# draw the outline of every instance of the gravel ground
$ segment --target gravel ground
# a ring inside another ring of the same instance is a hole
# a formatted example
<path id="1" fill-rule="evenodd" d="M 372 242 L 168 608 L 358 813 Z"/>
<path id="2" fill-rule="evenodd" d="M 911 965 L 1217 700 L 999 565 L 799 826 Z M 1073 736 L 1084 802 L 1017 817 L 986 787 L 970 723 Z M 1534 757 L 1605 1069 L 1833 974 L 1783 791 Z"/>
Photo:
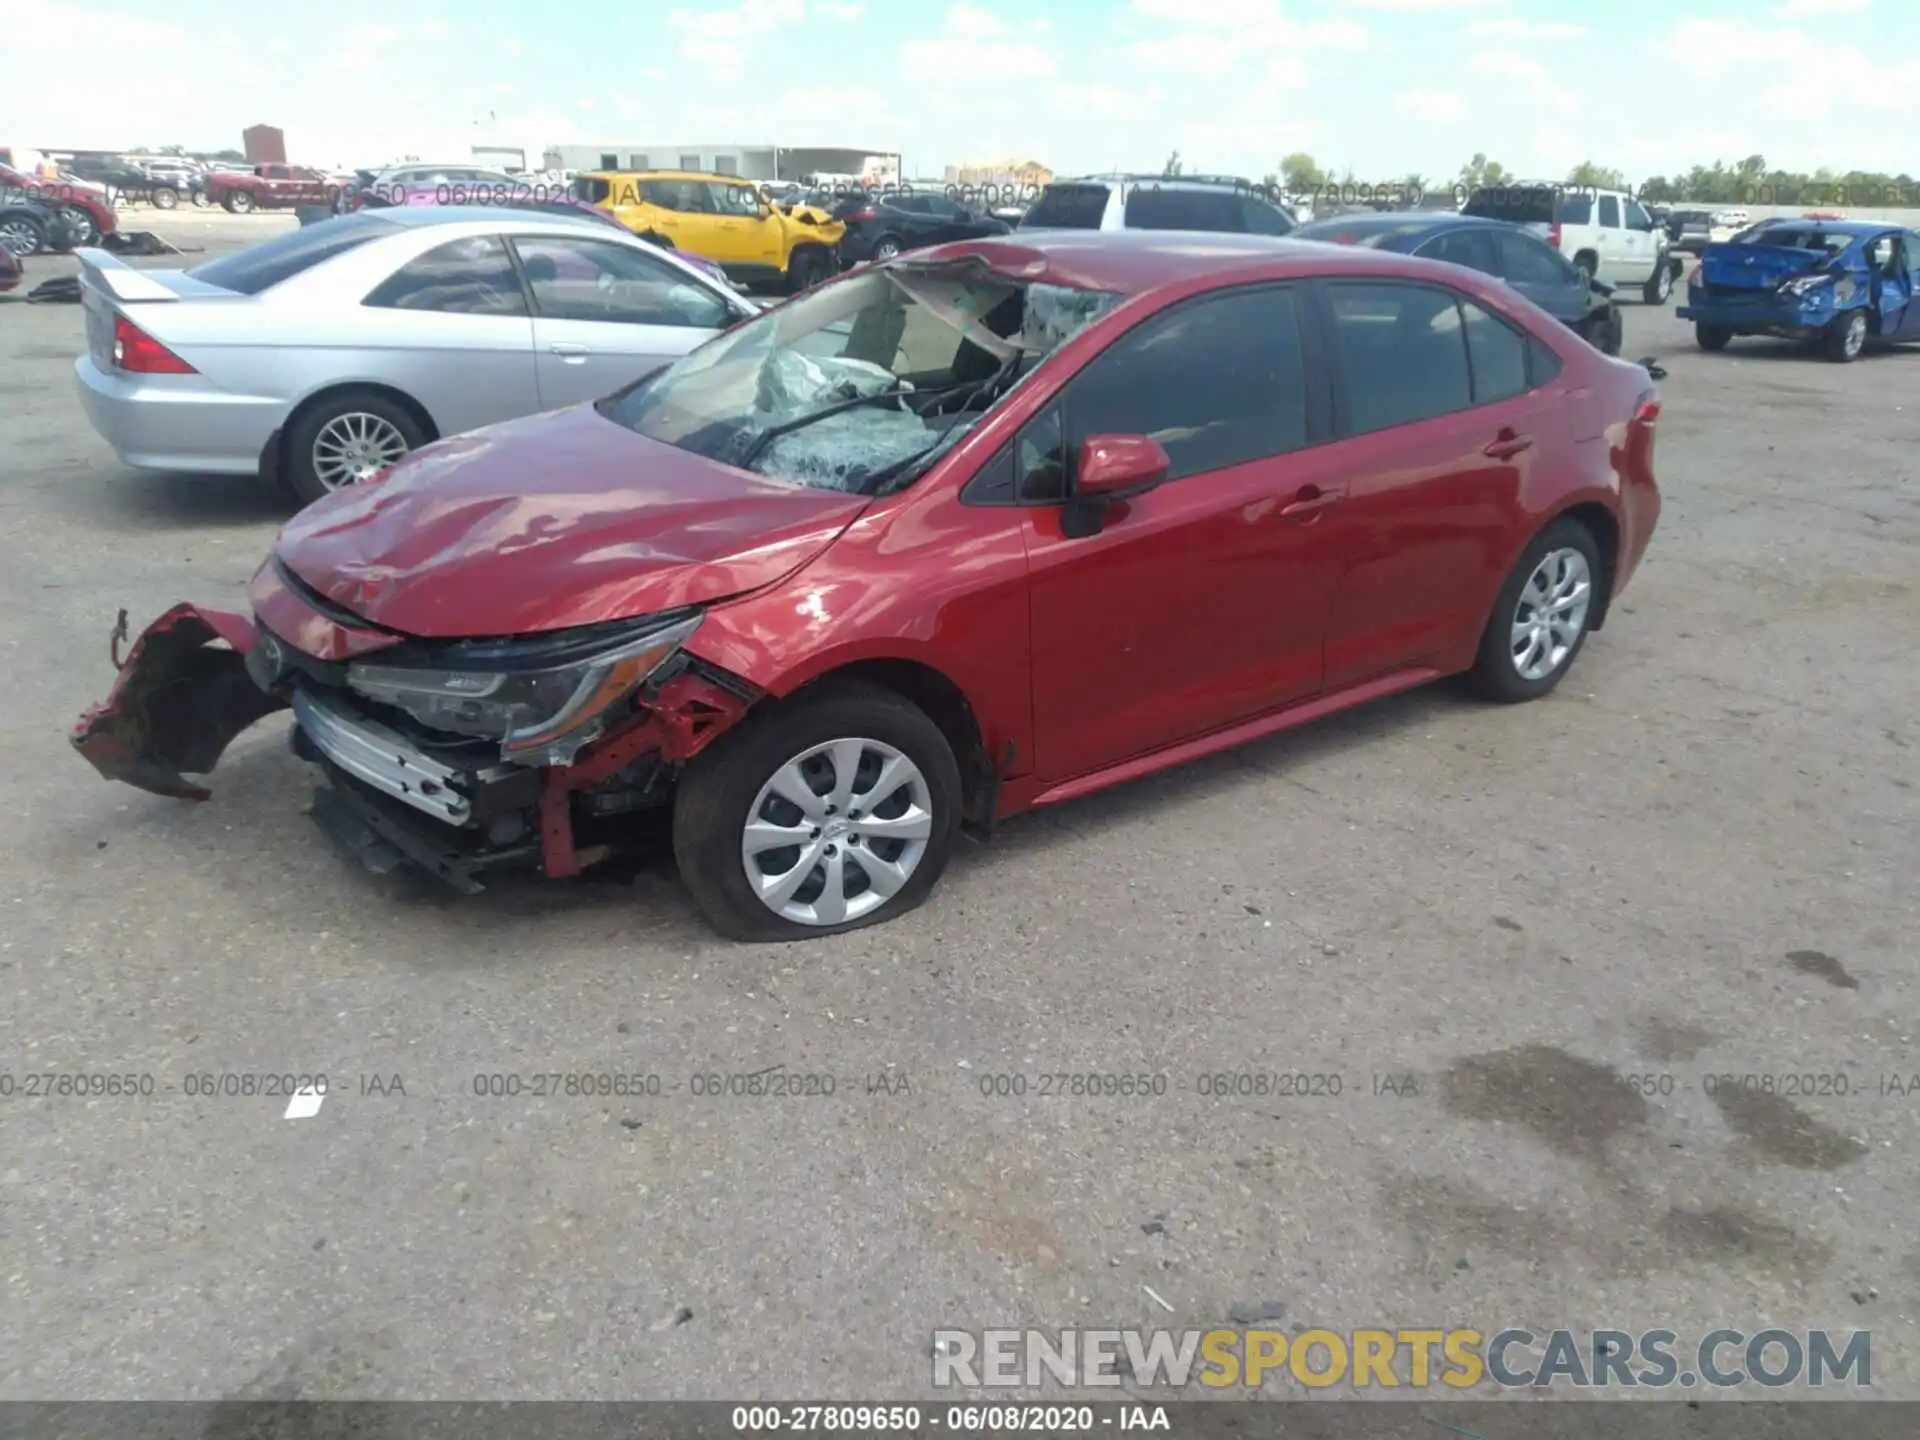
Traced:
<path id="1" fill-rule="evenodd" d="M 927 907 L 886 927 L 802 947 L 734 948 L 708 933 L 664 864 L 624 879 L 512 884 L 460 901 L 351 869 L 301 814 L 312 787 L 277 717 L 236 744 L 202 807 L 102 784 L 66 747 L 66 726 L 108 686 L 107 630 L 122 605 L 138 625 L 178 597 L 232 605 L 288 508 L 256 483 L 130 473 L 86 427 L 70 379 L 79 310 L 0 301 L 0 590 L 10 682 L 0 694 L 7 824 L 0 848 L 0 1070 L 152 1074 L 151 1098 L 8 1098 L 0 1106 L 0 1398 L 926 1396 L 936 1327 L 1211 1324 L 1284 1306 L 1284 1326 L 1671 1327 L 1870 1326 L 1877 1393 L 1919 1398 L 1920 1243 L 1914 1228 L 1920 1097 L 1883 1093 L 1884 1077 L 1920 1073 L 1914 936 L 1920 933 L 1920 669 L 1920 354 L 1834 366 L 1755 342 L 1705 357 L 1669 311 L 1628 308 L 1628 352 L 1671 358 L 1657 460 L 1668 508 L 1640 575 L 1567 684 L 1543 704 L 1491 709 L 1438 686 L 1010 826 L 991 848 L 967 848 Z M 475 1076 L 553 1072 L 660 1076 L 657 1099 L 477 1096 Z M 319 1114 L 289 1121 L 283 1097 L 186 1094 L 191 1075 L 322 1073 L 333 1087 Z M 833 1078 L 831 1098 L 700 1098 L 692 1080 L 774 1068 Z M 287 226 L 287 217 L 183 213 L 135 222 L 214 249 Z M 1165 1094 L 1118 1098 L 1039 1097 L 1040 1074 L 1164 1075 Z M 1310 1094 L 1215 1098 L 1206 1075 L 1305 1074 Z M 1723 1074 L 1816 1075 L 1811 1097 L 1707 1087 Z M 1025 1096 L 983 1094 L 1013 1073 L 1031 1078 Z"/>

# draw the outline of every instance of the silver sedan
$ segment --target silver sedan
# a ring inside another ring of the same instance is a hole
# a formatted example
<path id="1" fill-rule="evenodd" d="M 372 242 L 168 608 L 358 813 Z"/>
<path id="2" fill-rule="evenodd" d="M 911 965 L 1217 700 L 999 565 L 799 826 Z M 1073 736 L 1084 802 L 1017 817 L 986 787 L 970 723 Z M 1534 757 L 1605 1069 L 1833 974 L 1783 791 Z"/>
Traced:
<path id="1" fill-rule="evenodd" d="M 74 369 L 92 426 L 130 466 L 171 471 L 281 475 L 303 501 L 375 473 L 426 442 L 488 424 L 605 396 L 696 347 L 757 308 L 670 252 L 586 218 L 464 206 L 366 211 L 309 226 L 186 270 L 136 269 L 102 250 L 78 251 L 88 346 Z"/>

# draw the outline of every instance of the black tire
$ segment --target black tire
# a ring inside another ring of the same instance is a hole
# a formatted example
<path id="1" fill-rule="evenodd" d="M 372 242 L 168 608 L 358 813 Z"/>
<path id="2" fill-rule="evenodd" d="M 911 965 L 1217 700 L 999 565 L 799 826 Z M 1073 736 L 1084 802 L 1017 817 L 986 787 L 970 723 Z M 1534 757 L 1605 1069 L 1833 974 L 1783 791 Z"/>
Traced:
<path id="1" fill-rule="evenodd" d="M 952 851 L 962 797 L 959 767 L 945 735 L 923 711 L 894 692 L 864 683 L 830 683 L 747 719 L 691 762 L 679 782 L 674 804 L 673 847 L 683 883 L 715 929 L 731 940 L 772 942 L 823 937 L 891 920 L 917 907 L 935 887 Z M 915 869 L 899 891 L 866 914 L 835 924 L 808 924 L 777 913 L 760 899 L 749 882 L 742 856 L 742 837 L 756 796 L 779 768 L 811 747 L 842 738 L 861 738 L 891 746 L 915 764 L 926 784 L 934 825 Z"/>
<path id="2" fill-rule="evenodd" d="M 252 195 L 244 190 L 233 190 L 228 193 L 221 202 L 224 208 L 231 214 L 240 214 L 249 213 L 254 208 Z"/>
<path id="3" fill-rule="evenodd" d="M 1823 353 L 1828 360 L 1837 363 L 1850 363 L 1862 353 L 1870 333 L 1866 310 L 1856 309 L 1839 315 L 1829 324 L 1822 343 Z"/>
<path id="4" fill-rule="evenodd" d="M 1573 262 L 1583 284 L 1590 284 L 1597 276 L 1597 257 L 1591 252 L 1583 252 L 1576 255 Z"/>
<path id="5" fill-rule="evenodd" d="M 1523 551 L 1500 590 L 1482 636 L 1476 661 L 1468 676 L 1473 689 L 1484 698 L 1501 703 L 1519 703 L 1539 698 L 1550 692 L 1570 670 L 1585 643 L 1608 581 L 1596 541 L 1585 525 L 1568 517 L 1548 524 Z M 1562 659 L 1546 674 L 1531 678 L 1520 673 L 1513 650 L 1512 632 L 1526 586 L 1549 553 L 1562 550 L 1577 551 L 1586 561 L 1589 595 L 1578 633 Z"/>
<path id="6" fill-rule="evenodd" d="M 1658 306 L 1663 305 L 1671 298 L 1674 286 L 1674 273 L 1667 257 L 1663 253 L 1655 269 L 1643 288 L 1642 297 L 1645 304 Z"/>
<path id="7" fill-rule="evenodd" d="M 178 207 L 179 201 L 178 191 L 171 186 L 156 186 L 151 193 L 151 202 L 155 208 L 165 211 L 170 211 Z"/>
<path id="8" fill-rule="evenodd" d="M 896 236 L 887 234 L 877 238 L 872 247 L 871 258 L 873 263 L 880 264 L 897 257 L 902 251 L 901 240 Z"/>
<path id="9" fill-rule="evenodd" d="M 328 423 L 353 412 L 362 412 L 380 417 L 394 427 L 406 442 L 408 454 L 427 443 L 430 438 L 416 418 L 407 409 L 384 395 L 367 390 L 347 389 L 328 394 L 306 409 L 288 428 L 283 443 L 283 462 L 280 470 L 286 484 L 304 506 L 332 492 L 320 477 L 314 463 L 314 443 Z"/>
<path id="10" fill-rule="evenodd" d="M 99 239 L 99 228 L 92 215 L 82 207 L 75 205 L 62 206 L 59 213 L 67 220 L 72 228 L 71 248 L 82 248 L 92 245 Z"/>
<path id="11" fill-rule="evenodd" d="M 1731 331 L 1722 327 L 1710 325 L 1703 322 L 1697 322 L 1695 326 L 1696 341 L 1700 349 L 1711 352 L 1723 350 L 1729 343 L 1732 337 Z"/>
<path id="12" fill-rule="evenodd" d="M 0 216 L 0 224 L 6 230 L 5 247 L 21 259 L 37 253 L 47 245 L 47 230 L 39 217 L 24 210 Z"/>
<path id="13" fill-rule="evenodd" d="M 832 266 L 825 249 L 817 245 L 807 245 L 795 249 L 789 258 L 788 279 L 789 292 L 797 294 L 832 276 Z"/>

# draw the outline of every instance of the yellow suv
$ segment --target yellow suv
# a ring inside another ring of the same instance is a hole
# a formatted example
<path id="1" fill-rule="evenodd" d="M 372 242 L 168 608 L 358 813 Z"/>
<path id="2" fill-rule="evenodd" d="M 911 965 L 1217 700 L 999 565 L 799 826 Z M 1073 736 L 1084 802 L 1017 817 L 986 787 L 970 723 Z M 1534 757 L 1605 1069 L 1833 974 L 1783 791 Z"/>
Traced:
<path id="1" fill-rule="evenodd" d="M 778 282 L 797 292 L 839 272 L 837 245 L 846 228 L 823 211 L 807 206 L 775 207 L 751 183 L 736 176 L 674 171 L 618 172 L 587 172 L 574 181 L 574 197 L 605 210 L 641 237 L 702 256 L 719 264 L 731 278 L 741 283 Z"/>

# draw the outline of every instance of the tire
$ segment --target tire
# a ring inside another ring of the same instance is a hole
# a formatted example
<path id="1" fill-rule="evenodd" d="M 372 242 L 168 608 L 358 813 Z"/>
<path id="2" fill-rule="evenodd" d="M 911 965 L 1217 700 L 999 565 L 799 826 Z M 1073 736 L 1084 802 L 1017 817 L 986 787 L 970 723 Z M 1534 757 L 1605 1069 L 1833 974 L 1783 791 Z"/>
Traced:
<path id="1" fill-rule="evenodd" d="M 1700 349 L 1711 353 L 1725 349 L 1732 337 L 1731 331 L 1724 328 L 1707 324 L 1703 322 L 1697 322 L 1695 326 L 1696 341 Z"/>
<path id="2" fill-rule="evenodd" d="M 1548 525 L 1528 544 L 1502 586 L 1482 636 L 1477 658 L 1469 676 L 1473 688 L 1484 698 L 1501 703 L 1518 703 L 1536 699 L 1550 692 L 1568 672 L 1583 647 L 1606 579 L 1596 542 L 1585 525 L 1565 517 Z M 1571 592 L 1548 607 L 1565 623 L 1543 629 L 1534 624 L 1541 594 L 1553 595 L 1560 586 L 1582 586 L 1576 605 Z"/>
<path id="3" fill-rule="evenodd" d="M 75 205 L 61 206 L 60 214 L 64 216 L 72 227 L 71 247 L 77 249 L 92 245 L 99 237 L 99 229 L 92 215 L 82 207 Z"/>
<path id="4" fill-rule="evenodd" d="M 716 930 L 730 939 L 762 943 L 817 938 L 888 921 L 917 907 L 933 890 L 951 853 L 961 804 L 960 770 L 945 735 L 923 711 L 892 691 L 864 684 L 831 684 L 749 718 L 694 760 L 680 779 L 674 806 L 673 843 L 680 874 L 691 895 Z M 843 814 L 827 814 L 832 789 L 814 794 L 814 815 L 769 791 L 777 772 L 806 759 L 799 778 L 831 787 L 840 777 L 830 751 L 855 742 L 861 746 L 858 773 L 874 786 L 873 766 L 904 758 L 917 776 L 879 802 L 897 821 L 924 807 L 929 816 L 924 838 L 906 840 L 863 834 L 855 817 L 863 792 L 854 792 Z M 758 824 L 812 831 L 792 847 L 767 848 L 748 860 L 745 830 L 758 805 Z M 771 880 L 805 870 L 787 903 L 803 915 L 781 913 L 748 876 L 750 863 Z M 864 857 L 899 863 L 907 878 L 893 894 L 873 902 L 872 872 L 860 868 Z M 843 919 L 815 910 L 830 894 L 826 882 L 837 862 Z M 852 841 L 830 842 L 831 826 L 851 822 Z"/>
<path id="5" fill-rule="evenodd" d="M 871 253 L 871 261 L 876 264 L 884 263 L 897 257 L 901 252 L 901 245 L 899 239 L 892 235 L 884 235 L 874 242 Z"/>
<path id="6" fill-rule="evenodd" d="M 1826 358 L 1836 363 L 1849 363 L 1858 358 L 1864 349 L 1869 332 L 1866 310 L 1855 309 L 1836 316 L 1827 329 L 1822 346 Z"/>
<path id="7" fill-rule="evenodd" d="M 1666 304 L 1671 297 L 1674 286 L 1673 272 L 1666 256 L 1662 255 L 1654 272 L 1647 281 L 1643 289 L 1642 296 L 1644 303 L 1657 306 Z"/>
<path id="8" fill-rule="evenodd" d="M 299 416 L 285 434 L 283 470 L 285 481 L 301 504 L 310 504 L 352 480 L 333 482 L 317 463 L 316 448 L 324 432 L 336 422 L 349 421 L 328 436 L 327 451 L 346 441 L 346 431 L 369 435 L 366 459 L 368 467 L 375 465 L 374 451 L 391 455 L 383 463 L 390 464 L 426 443 L 429 438 L 416 418 L 394 400 L 375 392 L 347 389 L 324 397 Z M 371 422 L 376 420 L 389 428 L 403 445 L 396 455 L 380 426 Z M 348 417 L 367 416 L 369 423 L 351 422 Z"/>
<path id="9" fill-rule="evenodd" d="M 808 245 L 794 250 L 789 260 L 788 277 L 789 292 L 797 294 L 830 277 L 832 270 L 826 251 L 818 245 Z"/>
<path id="10" fill-rule="evenodd" d="M 224 208 L 231 214 L 239 215 L 251 212 L 254 207 L 253 197 L 245 190 L 235 190 L 229 192 L 221 202 Z"/>
<path id="11" fill-rule="evenodd" d="M 22 260 L 38 252 L 45 247 L 47 240 L 46 228 L 36 216 L 24 210 L 0 218 L 0 245 Z"/>
<path id="12" fill-rule="evenodd" d="M 179 203 L 179 195 L 176 189 L 166 186 L 156 186 L 151 194 L 151 201 L 155 208 L 165 211 L 175 210 Z"/>
<path id="13" fill-rule="evenodd" d="M 1597 277 L 1597 257 L 1591 252 L 1582 251 L 1576 256 L 1573 262 L 1583 284 L 1591 283 Z"/>

